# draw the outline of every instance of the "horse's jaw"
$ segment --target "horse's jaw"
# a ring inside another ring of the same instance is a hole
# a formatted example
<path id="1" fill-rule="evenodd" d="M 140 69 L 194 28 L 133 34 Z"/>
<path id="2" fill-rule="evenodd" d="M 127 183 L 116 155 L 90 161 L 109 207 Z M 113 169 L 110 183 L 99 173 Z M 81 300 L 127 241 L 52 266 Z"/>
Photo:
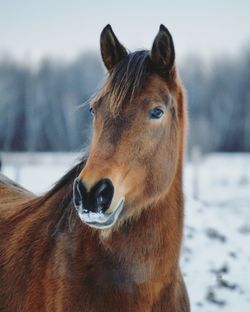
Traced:
<path id="1" fill-rule="evenodd" d="M 125 199 L 121 198 L 115 207 L 111 212 L 96 212 L 88 211 L 81 208 L 83 207 L 77 207 L 77 212 L 82 222 L 93 228 L 100 229 L 107 229 L 112 227 L 118 220 L 123 210 Z"/>

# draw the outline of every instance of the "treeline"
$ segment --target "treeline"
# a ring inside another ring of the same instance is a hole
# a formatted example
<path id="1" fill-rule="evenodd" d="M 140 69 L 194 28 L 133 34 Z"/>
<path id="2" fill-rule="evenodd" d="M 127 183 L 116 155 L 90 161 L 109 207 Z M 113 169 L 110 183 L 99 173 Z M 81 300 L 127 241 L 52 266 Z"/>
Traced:
<path id="1" fill-rule="evenodd" d="M 43 61 L 35 68 L 17 62 L 11 59 L 5 58 L 0 61 L 0 150 L 9 151 L 63 151 L 78 150 L 89 142 L 91 127 L 91 118 L 87 105 L 79 105 L 86 102 L 100 85 L 104 78 L 104 71 L 98 55 L 94 53 L 86 53 L 69 63 L 59 62 L 48 59 Z M 186 60 L 180 67 L 181 76 L 187 91 L 190 122 L 189 127 L 189 148 L 195 145 L 199 145 L 204 152 L 217 151 L 250 151 L 250 49 L 245 51 L 237 58 L 216 60 L 209 65 L 194 57 Z"/>
<path id="2" fill-rule="evenodd" d="M 206 65 L 200 60 L 193 58 L 186 61 L 181 68 L 181 74 L 187 90 L 189 106 L 190 129 L 189 132 L 189 146 L 199 145 L 204 152 L 217 151 L 250 151 L 250 48 L 244 51 L 236 58 L 232 59 L 226 58 L 214 60 L 210 65 Z"/>
<path id="3" fill-rule="evenodd" d="M 21 64 L 9 59 L 3 59 L 0 63 L 0 150 L 9 151 L 66 151 L 77 150 L 89 142 L 90 124 L 91 117 L 89 113 L 88 105 L 81 105 L 89 99 L 91 95 L 97 88 L 104 76 L 103 68 L 96 54 L 88 53 L 81 56 L 71 63 L 62 63 L 47 59 L 42 61 L 40 65 L 34 69 L 29 66 Z"/>

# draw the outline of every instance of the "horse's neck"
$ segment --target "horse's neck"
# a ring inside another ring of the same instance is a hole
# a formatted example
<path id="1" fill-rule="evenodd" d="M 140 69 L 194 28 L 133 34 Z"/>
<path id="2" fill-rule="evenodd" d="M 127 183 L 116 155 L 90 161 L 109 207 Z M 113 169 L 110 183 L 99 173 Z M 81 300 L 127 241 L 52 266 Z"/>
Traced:
<path id="1" fill-rule="evenodd" d="M 101 240 L 104 247 L 108 254 L 112 256 L 114 260 L 120 263 L 131 275 L 137 282 L 147 282 L 151 283 L 154 281 L 159 284 L 159 280 L 165 282 L 169 279 L 173 278 L 178 269 L 178 263 L 182 236 L 183 224 L 183 196 L 180 181 L 176 180 L 173 184 L 167 195 L 156 205 L 145 210 L 137 220 L 132 221 L 121 227 L 119 231 L 115 231 L 108 236 L 101 236 Z"/>
<path id="2" fill-rule="evenodd" d="M 157 205 L 144 210 L 138 218 L 127 223 L 122 226 L 117 230 L 112 232 L 107 236 L 103 236 L 101 231 L 92 229 L 83 224 L 78 217 L 75 211 L 72 211 L 73 207 L 68 207 L 65 214 L 62 210 L 60 214 L 52 212 L 56 207 L 56 202 L 60 200 L 60 192 L 55 195 L 55 199 L 52 198 L 48 208 L 51 220 L 54 219 L 53 224 L 50 228 L 55 232 L 53 233 L 55 243 L 54 247 L 58 250 L 65 250 L 65 245 L 70 246 L 70 252 L 66 255 L 71 257 L 70 262 L 76 264 L 76 270 L 80 271 L 82 267 L 88 265 L 89 256 L 95 264 L 102 263 L 102 269 L 107 272 L 112 267 L 112 272 L 107 274 L 107 278 L 117 276 L 122 280 L 126 280 L 126 283 L 147 285 L 152 284 L 158 285 L 159 289 L 168 283 L 171 283 L 177 272 L 183 225 L 183 211 L 182 188 L 180 179 L 178 178 L 173 183 L 169 191 L 166 195 Z M 71 220 L 71 210 L 73 215 Z M 61 262 L 62 258 L 57 260 Z M 107 268 L 103 268 L 106 264 Z"/>

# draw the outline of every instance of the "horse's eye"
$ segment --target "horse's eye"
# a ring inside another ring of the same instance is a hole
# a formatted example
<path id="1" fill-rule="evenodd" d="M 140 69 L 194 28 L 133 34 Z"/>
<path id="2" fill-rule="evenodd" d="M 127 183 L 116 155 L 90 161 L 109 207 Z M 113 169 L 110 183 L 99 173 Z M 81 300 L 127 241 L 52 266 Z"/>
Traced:
<path id="1" fill-rule="evenodd" d="M 93 107 L 90 107 L 89 109 L 90 113 L 94 116 L 95 113 Z"/>
<path id="2" fill-rule="evenodd" d="M 160 119 L 164 114 L 164 112 L 162 108 L 160 107 L 156 107 L 149 110 L 149 118 L 152 119 Z"/>

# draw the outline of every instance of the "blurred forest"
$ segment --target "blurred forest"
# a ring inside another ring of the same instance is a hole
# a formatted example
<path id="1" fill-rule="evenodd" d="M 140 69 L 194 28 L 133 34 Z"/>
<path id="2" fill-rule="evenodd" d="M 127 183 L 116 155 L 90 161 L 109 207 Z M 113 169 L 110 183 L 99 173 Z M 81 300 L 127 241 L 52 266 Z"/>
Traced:
<path id="1" fill-rule="evenodd" d="M 78 106 L 87 101 L 100 85 L 104 79 L 104 69 L 98 54 L 88 52 L 68 63 L 56 61 L 52 59 L 45 59 L 36 66 L 31 66 L 16 61 L 8 57 L 1 58 L 0 64 L 0 150 L 5 151 L 71 151 L 78 150 L 88 144 L 91 130 L 91 117 L 87 105 Z M 178 68 L 187 91 L 190 123 L 189 128 L 189 148 L 199 145 L 203 152 L 220 151 L 250 151 L 250 49 L 246 49 L 234 59 L 221 58 L 209 63 L 204 62 L 196 57 L 188 57 Z"/>

